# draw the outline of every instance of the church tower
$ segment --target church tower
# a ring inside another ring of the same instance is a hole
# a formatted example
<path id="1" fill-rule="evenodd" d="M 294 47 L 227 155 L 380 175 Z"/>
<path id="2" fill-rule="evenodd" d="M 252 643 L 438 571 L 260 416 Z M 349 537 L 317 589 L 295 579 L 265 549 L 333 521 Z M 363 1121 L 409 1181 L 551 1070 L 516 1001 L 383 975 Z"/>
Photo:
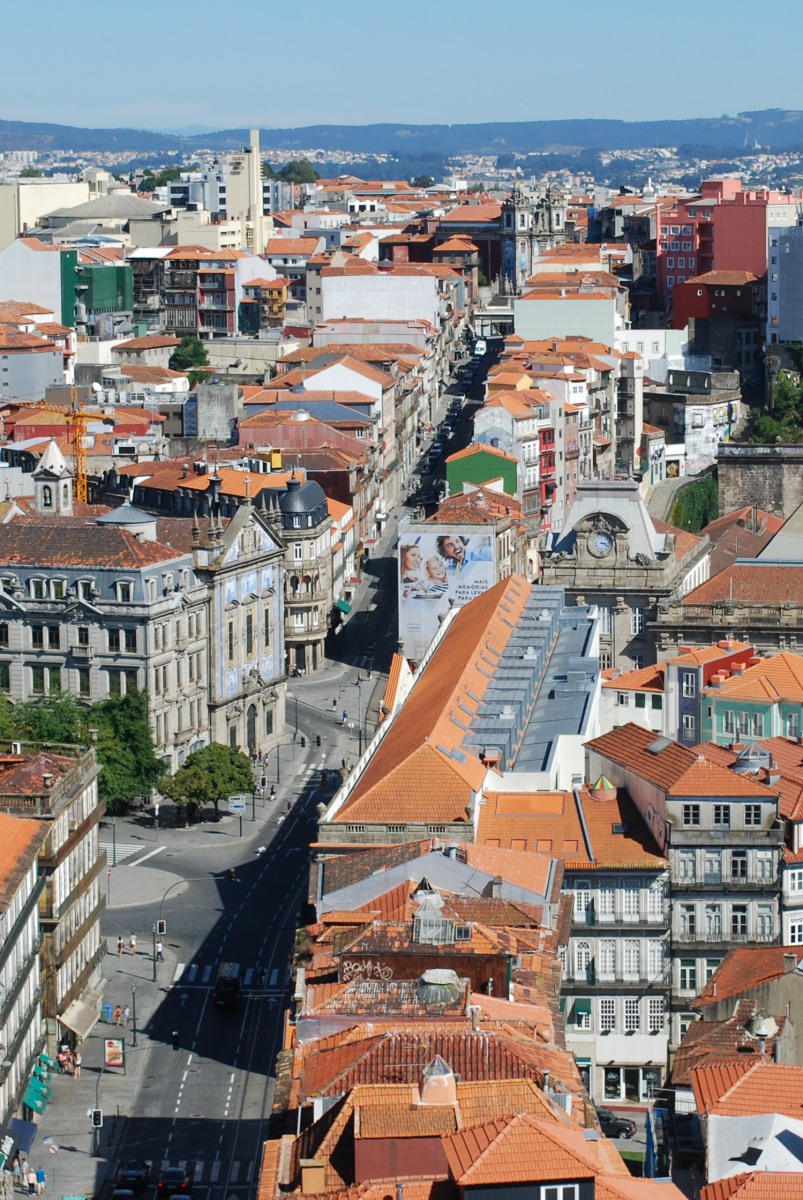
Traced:
<path id="1" fill-rule="evenodd" d="M 73 476 L 55 440 L 50 440 L 33 475 L 35 490 L 35 510 L 37 515 L 57 517 L 73 515 Z"/>

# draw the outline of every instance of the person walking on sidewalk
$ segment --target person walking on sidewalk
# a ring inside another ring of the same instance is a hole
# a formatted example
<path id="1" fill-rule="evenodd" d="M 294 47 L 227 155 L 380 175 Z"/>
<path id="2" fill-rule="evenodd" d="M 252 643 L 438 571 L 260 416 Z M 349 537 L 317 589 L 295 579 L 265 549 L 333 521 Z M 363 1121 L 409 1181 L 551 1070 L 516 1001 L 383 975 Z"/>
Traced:
<path id="1" fill-rule="evenodd" d="M 123 1014 L 122 1007 L 118 1004 L 115 1008 L 113 1014 L 115 1021 L 117 1027 L 120 1027 Z"/>
<path id="2" fill-rule="evenodd" d="M 344 708 L 342 718 L 342 724 L 343 726 L 347 725 L 348 719 L 348 713 Z"/>
<path id="3" fill-rule="evenodd" d="M 156 944 L 156 962 L 164 962 L 163 951 L 163 942 L 159 939 Z"/>
<path id="4" fill-rule="evenodd" d="M 123 1027 L 128 1028 L 130 1022 L 131 1016 L 131 1011 L 130 1006 L 126 1005 L 123 1011 Z"/>
<path id="5" fill-rule="evenodd" d="M 81 1075 L 82 1058 L 80 1052 L 76 1050 L 73 1062 L 73 1072 L 74 1078 L 79 1079 Z"/>
<path id="6" fill-rule="evenodd" d="M 29 1168 L 27 1175 L 28 1191 L 28 1195 L 35 1195 L 37 1191 L 37 1175 L 33 1168 Z"/>
<path id="7" fill-rule="evenodd" d="M 41 1166 L 37 1170 L 36 1168 L 37 1194 L 41 1195 L 45 1193 L 46 1177 L 46 1172 Z"/>
<path id="8" fill-rule="evenodd" d="M 337 709 L 337 699 L 333 697 L 331 708 L 333 714 L 336 713 Z"/>
<path id="9" fill-rule="evenodd" d="M 117 947 L 118 957 L 122 957 L 124 952 L 124 940 L 122 936 L 118 936 Z"/>
<path id="10" fill-rule="evenodd" d="M 29 1164 L 23 1152 L 20 1162 L 21 1184 L 23 1191 L 27 1185 L 28 1180 Z"/>
<path id="11" fill-rule="evenodd" d="M 12 1163 L 13 1185 L 15 1189 L 21 1184 L 21 1170 L 19 1154 L 15 1154 Z"/>
<path id="12" fill-rule="evenodd" d="M 132 933 L 129 940 L 130 951 L 132 955 L 136 955 L 137 949 L 137 939 L 136 934 Z"/>

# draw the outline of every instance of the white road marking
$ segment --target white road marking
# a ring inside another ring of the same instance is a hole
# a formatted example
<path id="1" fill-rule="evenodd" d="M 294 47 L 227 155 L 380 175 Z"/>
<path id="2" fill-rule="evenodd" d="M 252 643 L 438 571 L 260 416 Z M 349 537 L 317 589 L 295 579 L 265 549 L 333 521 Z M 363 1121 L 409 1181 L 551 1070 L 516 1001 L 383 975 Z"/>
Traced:
<path id="1" fill-rule="evenodd" d="M 173 979 L 173 983 L 177 983 L 180 979 L 185 969 L 186 964 L 182 962 L 178 962 L 176 966 L 174 973 Z"/>

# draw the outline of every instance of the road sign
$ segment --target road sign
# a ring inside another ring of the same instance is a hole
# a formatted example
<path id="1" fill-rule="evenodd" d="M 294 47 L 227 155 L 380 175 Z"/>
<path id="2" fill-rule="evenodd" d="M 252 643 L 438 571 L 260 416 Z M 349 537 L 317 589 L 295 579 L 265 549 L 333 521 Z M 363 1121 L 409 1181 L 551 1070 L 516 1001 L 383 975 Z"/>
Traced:
<path id="1" fill-rule="evenodd" d="M 228 805 L 230 813 L 236 814 L 245 813 L 246 811 L 246 798 L 241 795 L 237 796 L 228 797 Z"/>
<path id="2" fill-rule="evenodd" d="M 48 1151 L 51 1155 L 55 1155 L 59 1152 L 60 1146 L 57 1144 L 51 1142 L 48 1146 Z"/>
<path id="3" fill-rule="evenodd" d="M 112 874 L 112 870 L 113 869 L 109 868 L 107 870 L 107 878 L 110 878 Z"/>

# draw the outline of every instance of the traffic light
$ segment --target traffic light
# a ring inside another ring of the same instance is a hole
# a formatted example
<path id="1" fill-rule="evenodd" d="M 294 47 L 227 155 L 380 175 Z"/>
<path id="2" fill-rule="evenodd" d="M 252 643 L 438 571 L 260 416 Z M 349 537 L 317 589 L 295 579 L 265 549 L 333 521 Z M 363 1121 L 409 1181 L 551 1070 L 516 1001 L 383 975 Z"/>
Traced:
<path id="1" fill-rule="evenodd" d="M 103 1112 L 99 1109 L 93 1109 L 91 1112 L 91 1124 L 94 1129 L 100 1129 L 103 1125 Z"/>
<path id="2" fill-rule="evenodd" d="M 306 746 L 306 739 L 304 735 L 300 735 L 300 742 L 301 748 L 305 748 Z"/>
<path id="3" fill-rule="evenodd" d="M 316 746 L 319 747 L 321 746 L 321 735 L 317 733 L 316 738 Z"/>
<path id="4" fill-rule="evenodd" d="M 158 919 L 156 923 L 156 934 L 159 936 L 166 936 L 166 920 L 162 919 Z"/>
<path id="5" fill-rule="evenodd" d="M 180 1048 L 180 1040 L 178 1031 L 173 1031 L 172 1036 L 172 1047 L 174 1051 L 178 1051 Z"/>

